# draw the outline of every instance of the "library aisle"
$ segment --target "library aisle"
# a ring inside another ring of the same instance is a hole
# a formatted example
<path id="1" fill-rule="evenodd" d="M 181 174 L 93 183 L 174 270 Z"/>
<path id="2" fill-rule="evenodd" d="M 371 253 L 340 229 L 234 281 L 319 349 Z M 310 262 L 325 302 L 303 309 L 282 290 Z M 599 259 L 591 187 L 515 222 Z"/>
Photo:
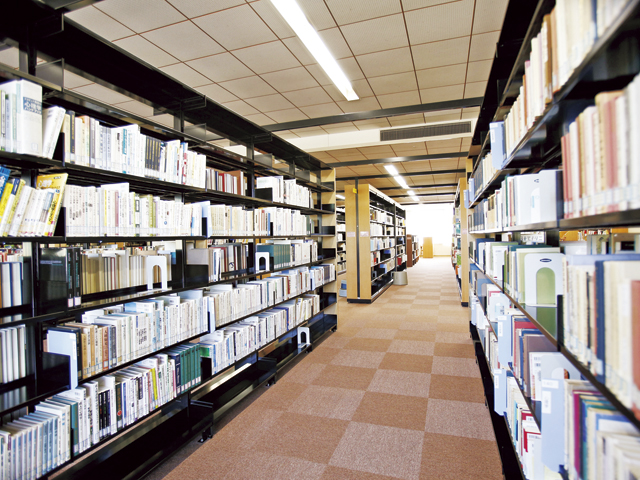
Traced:
<path id="1" fill-rule="evenodd" d="M 266 389 L 204 444 L 192 443 L 149 476 L 154 480 L 229 479 L 355 479 L 380 480 L 390 478 L 455 480 L 474 479 L 502 479 L 501 463 L 469 334 L 468 310 L 461 307 L 449 258 L 425 259 L 409 270 L 409 286 L 392 287 L 370 306 L 349 304 L 341 298 L 338 330 L 297 364 L 276 384 Z"/>

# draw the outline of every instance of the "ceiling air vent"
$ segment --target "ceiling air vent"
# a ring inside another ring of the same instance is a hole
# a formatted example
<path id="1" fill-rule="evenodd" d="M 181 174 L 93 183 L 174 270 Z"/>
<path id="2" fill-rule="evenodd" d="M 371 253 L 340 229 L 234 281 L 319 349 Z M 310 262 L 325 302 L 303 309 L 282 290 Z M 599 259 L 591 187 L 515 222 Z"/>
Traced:
<path id="1" fill-rule="evenodd" d="M 387 141 L 402 140 L 426 137 L 444 136 L 458 134 L 471 133 L 471 121 L 445 124 L 436 124 L 413 127 L 383 130 L 380 131 L 380 141 Z"/>

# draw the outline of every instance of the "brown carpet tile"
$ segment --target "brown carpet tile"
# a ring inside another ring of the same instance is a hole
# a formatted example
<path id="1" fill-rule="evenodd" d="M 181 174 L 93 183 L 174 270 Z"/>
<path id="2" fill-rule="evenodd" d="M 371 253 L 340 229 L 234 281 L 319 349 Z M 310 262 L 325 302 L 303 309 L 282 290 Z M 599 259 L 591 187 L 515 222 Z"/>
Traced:
<path id="1" fill-rule="evenodd" d="M 338 330 L 302 359 L 273 386 L 255 392 L 233 409 L 212 438 L 203 444 L 192 442 L 149 475 L 148 480 L 228 479 L 233 480 L 269 479 L 348 480 L 428 480 L 503 479 L 500 459 L 468 328 L 468 310 L 460 306 L 455 278 L 448 258 L 423 259 L 408 271 L 409 286 L 393 286 L 371 305 L 350 304 L 340 298 Z"/>

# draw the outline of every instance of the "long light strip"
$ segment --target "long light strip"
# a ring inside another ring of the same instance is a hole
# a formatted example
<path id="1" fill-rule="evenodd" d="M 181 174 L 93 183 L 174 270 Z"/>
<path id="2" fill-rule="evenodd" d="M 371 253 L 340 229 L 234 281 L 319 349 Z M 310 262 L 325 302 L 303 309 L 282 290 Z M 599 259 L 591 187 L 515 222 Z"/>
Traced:
<path id="1" fill-rule="evenodd" d="M 348 101 L 358 100 L 359 98 L 353 89 L 350 82 L 314 28 L 308 21 L 305 15 L 295 0 L 271 0 L 272 3 L 310 52 L 336 86 Z"/>
<path id="2" fill-rule="evenodd" d="M 393 176 L 398 176 L 398 172 L 394 165 L 385 165 L 385 169 Z"/>
<path id="3" fill-rule="evenodd" d="M 410 188 L 402 177 L 398 175 L 397 175 L 393 177 L 400 186 L 405 189 L 409 189 Z"/>

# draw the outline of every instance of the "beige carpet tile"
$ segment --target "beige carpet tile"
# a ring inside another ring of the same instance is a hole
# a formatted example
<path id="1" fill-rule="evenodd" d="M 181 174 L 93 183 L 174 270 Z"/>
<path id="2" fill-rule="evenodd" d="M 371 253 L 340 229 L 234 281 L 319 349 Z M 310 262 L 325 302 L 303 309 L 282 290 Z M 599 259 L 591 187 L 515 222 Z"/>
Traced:
<path id="1" fill-rule="evenodd" d="M 465 358 L 449 357 L 433 356 L 432 370 L 431 373 L 441 375 L 445 375 L 469 377 L 480 377 L 480 371 L 475 359 L 476 358 Z"/>
<path id="2" fill-rule="evenodd" d="M 263 395 L 262 394 L 254 403 L 262 408 L 267 408 L 277 410 L 287 410 L 307 388 L 305 384 L 290 382 L 277 382 L 277 383 L 269 387 Z"/>
<path id="3" fill-rule="evenodd" d="M 319 480 L 394 480 L 394 477 L 376 474 L 344 468 L 336 467 L 329 465 L 325 469 Z"/>
<path id="4" fill-rule="evenodd" d="M 457 436 L 430 433 L 426 433 L 424 439 L 420 480 L 503 480 L 502 470 L 497 446 L 494 441 L 481 440 Z"/>
<path id="5" fill-rule="evenodd" d="M 422 373 L 431 373 L 433 357 L 422 355 L 416 355 L 387 352 L 379 366 L 380 369 L 404 371 Z"/>
<path id="6" fill-rule="evenodd" d="M 430 396 L 430 374 L 407 371 L 389 370 L 378 369 L 368 387 L 368 391 L 374 392 L 414 396 L 426 398 Z"/>
<path id="7" fill-rule="evenodd" d="M 435 299 L 431 298 L 416 298 L 413 302 L 414 306 L 418 305 L 433 306 L 437 306 L 440 304 L 440 300 L 436 298 Z"/>
<path id="8" fill-rule="evenodd" d="M 419 430 L 423 431 L 426 419 L 428 399 L 419 397 L 372 392 L 366 392 L 352 418 L 353 421 L 364 423 L 369 423 L 407 429 Z"/>
<path id="9" fill-rule="evenodd" d="M 351 339 L 351 337 L 341 337 L 330 335 L 321 345 L 332 348 L 336 348 L 340 349 L 345 347 Z"/>
<path id="10" fill-rule="evenodd" d="M 371 351 L 386 352 L 389 348 L 393 340 L 387 339 L 356 338 L 351 338 L 345 346 L 345 348 L 357 350 L 364 350 Z"/>
<path id="11" fill-rule="evenodd" d="M 472 358 L 475 358 L 474 347 L 470 344 L 444 343 L 436 343 L 434 351 L 434 355 L 445 357 Z"/>
<path id="12" fill-rule="evenodd" d="M 397 320 L 390 319 L 386 317 L 383 319 L 373 318 L 366 323 L 366 329 L 389 329 L 393 330 L 397 329 L 399 325 L 404 317 L 404 315 L 398 315 L 399 319 Z"/>
<path id="13" fill-rule="evenodd" d="M 361 390 L 345 389 L 341 388 L 312 385 L 306 388 L 288 407 L 288 412 L 345 420 L 351 420 L 363 397 L 366 393 Z"/>
<path id="14" fill-rule="evenodd" d="M 436 333 L 436 341 L 440 343 L 452 343 L 471 344 L 472 342 L 469 332 L 442 332 L 440 331 Z"/>
<path id="15" fill-rule="evenodd" d="M 430 398 L 427 412 L 426 427 L 427 432 L 453 435 L 479 439 L 484 440 L 495 440 L 489 411 L 484 404 Z"/>
<path id="16" fill-rule="evenodd" d="M 472 378 L 444 375 L 431 374 L 430 384 L 429 397 L 446 400 L 454 400 L 467 402 L 485 403 L 484 390 L 480 378 Z"/>
<path id="17" fill-rule="evenodd" d="M 398 324 L 398 329 L 402 330 L 425 331 L 429 331 L 433 332 L 437 330 L 437 322 L 433 321 L 404 321 Z"/>
<path id="18" fill-rule="evenodd" d="M 351 422 L 345 434 L 330 460 L 330 465 L 408 480 L 419 480 L 424 433 L 418 431 L 377 425 L 366 423 Z"/>
<path id="19" fill-rule="evenodd" d="M 283 413 L 279 420 L 277 427 L 274 431 L 267 432 L 257 438 L 254 447 L 257 451 L 272 454 L 290 456 L 318 463 L 328 463 L 332 455 L 344 434 L 349 422 L 342 420 L 295 413 Z"/>
<path id="20" fill-rule="evenodd" d="M 302 459 L 257 451 L 245 452 L 234 463 L 233 468 L 230 469 L 225 476 L 212 476 L 212 472 L 217 472 L 218 468 L 208 472 L 203 471 L 199 479 L 212 478 L 220 478 L 226 480 L 234 480 L 238 479 L 251 480 L 268 479 L 287 480 L 292 478 L 308 480 L 318 480 L 326 468 L 326 464 L 307 461 Z"/>
<path id="21" fill-rule="evenodd" d="M 361 328 L 355 336 L 359 338 L 384 339 L 393 339 L 397 331 L 397 327 L 395 328 Z"/>
<path id="22" fill-rule="evenodd" d="M 342 388 L 347 388 L 359 390 L 366 390 L 371 382 L 377 370 L 368 368 L 353 367 L 333 365 L 327 365 L 324 369 L 321 374 L 316 377 L 313 381 L 314 385 Z"/>
<path id="23" fill-rule="evenodd" d="M 434 342 L 426 341 L 393 339 L 388 349 L 389 352 L 419 355 L 433 355 L 435 346 Z"/>
<path id="24" fill-rule="evenodd" d="M 438 322 L 437 329 L 438 331 L 445 332 L 464 333 L 469 335 L 469 326 L 466 322 L 462 323 L 457 322 L 455 323 L 450 323 Z"/>
<path id="25" fill-rule="evenodd" d="M 342 349 L 331 361 L 331 365 L 340 365 L 344 366 L 377 369 L 382 360 L 385 355 L 385 352 L 371 351 L 360 350 Z"/>
<path id="26" fill-rule="evenodd" d="M 313 363 L 322 363 L 326 364 L 331 363 L 331 360 L 343 349 L 328 347 L 325 340 L 320 346 L 313 349 L 312 354 L 306 355 L 302 362 Z"/>
<path id="27" fill-rule="evenodd" d="M 436 333 L 432 331 L 422 330 L 399 330 L 401 329 L 395 331 L 394 340 L 412 340 L 433 342 L 435 341 Z"/>
<path id="28" fill-rule="evenodd" d="M 297 368 L 293 368 L 278 381 L 287 383 L 289 382 L 305 384 L 311 384 L 322 372 L 326 366 L 325 364 L 301 362 L 294 366 Z"/>

